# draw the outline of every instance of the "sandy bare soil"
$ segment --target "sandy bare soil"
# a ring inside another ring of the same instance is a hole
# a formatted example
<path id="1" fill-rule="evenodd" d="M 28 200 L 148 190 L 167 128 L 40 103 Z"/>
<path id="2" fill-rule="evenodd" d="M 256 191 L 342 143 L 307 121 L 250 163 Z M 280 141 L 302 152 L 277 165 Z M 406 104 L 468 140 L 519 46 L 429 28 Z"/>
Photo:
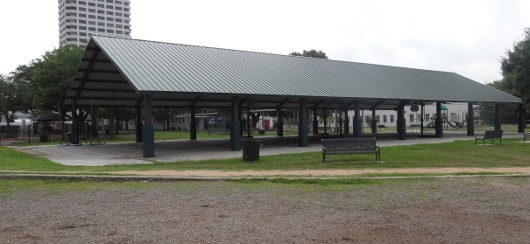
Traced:
<path id="1" fill-rule="evenodd" d="M 407 179 L 367 181 L 371 184 L 356 184 L 327 186 L 320 184 L 286 184 L 267 182 L 252 183 L 219 181 L 207 182 L 91 182 L 87 188 L 65 187 L 77 183 L 56 183 L 46 180 L 43 188 L 36 190 L 9 180 L 0 181 L 5 193 L 0 196 L 0 243 L 392 243 L 527 243 L 530 238 L 530 177 L 464 177 L 460 178 Z"/>
<path id="2" fill-rule="evenodd" d="M 136 171 L 131 170 L 121 171 L 115 171 L 111 174 L 122 175 L 159 176 L 190 177 L 259 177 L 282 176 L 311 177 L 328 177 L 351 176 L 366 174 L 411 174 L 428 173 L 445 174 L 468 173 L 479 173 L 483 172 L 525 174 L 530 175 L 530 167 L 516 167 L 494 168 L 469 168 L 465 167 L 457 168 L 441 167 L 439 168 L 405 168 L 395 169 L 391 168 L 377 169 L 355 169 L 349 170 L 341 169 L 319 170 L 250 170 L 236 171 L 214 170 L 158 170 Z"/>

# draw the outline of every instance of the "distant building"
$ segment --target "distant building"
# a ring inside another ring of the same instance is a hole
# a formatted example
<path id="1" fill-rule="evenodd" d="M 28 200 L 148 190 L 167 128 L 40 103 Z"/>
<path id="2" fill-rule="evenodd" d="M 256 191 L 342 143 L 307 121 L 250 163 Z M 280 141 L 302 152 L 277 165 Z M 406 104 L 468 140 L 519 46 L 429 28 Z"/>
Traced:
<path id="1" fill-rule="evenodd" d="M 100 35 L 119 37 L 126 38 L 131 38 L 130 11 L 130 0 L 58 0 L 59 4 L 59 35 L 60 45 L 73 44 L 79 46 L 86 46 L 90 36 L 95 34 Z"/>

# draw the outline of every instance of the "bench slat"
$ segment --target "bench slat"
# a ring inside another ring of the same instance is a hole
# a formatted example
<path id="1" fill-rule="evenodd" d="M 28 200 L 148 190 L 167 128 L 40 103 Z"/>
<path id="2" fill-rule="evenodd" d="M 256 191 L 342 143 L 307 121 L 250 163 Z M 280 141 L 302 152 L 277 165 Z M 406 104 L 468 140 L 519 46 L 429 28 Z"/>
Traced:
<path id="1" fill-rule="evenodd" d="M 475 135 L 475 143 L 476 145 L 478 140 L 482 140 L 483 142 L 483 144 L 485 144 L 485 140 L 487 139 L 491 140 L 491 144 L 495 143 L 494 142 L 494 139 L 499 139 L 499 141 L 502 145 L 502 140 L 503 130 L 490 130 L 485 132 L 483 136 L 479 136 Z"/>
<path id="2" fill-rule="evenodd" d="M 329 139 L 322 139 L 323 161 L 325 163 L 325 155 L 346 154 L 353 154 L 376 153 L 376 160 L 380 163 L 380 152 L 379 148 L 376 144 L 376 137 L 370 138 L 351 138 Z"/>

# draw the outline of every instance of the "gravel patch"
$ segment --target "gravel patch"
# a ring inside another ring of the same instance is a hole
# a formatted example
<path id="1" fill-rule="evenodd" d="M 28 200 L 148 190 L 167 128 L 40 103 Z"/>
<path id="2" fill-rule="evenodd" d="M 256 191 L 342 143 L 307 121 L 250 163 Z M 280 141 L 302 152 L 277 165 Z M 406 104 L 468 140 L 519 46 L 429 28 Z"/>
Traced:
<path id="1" fill-rule="evenodd" d="M 530 236 L 530 177 L 468 177 L 470 178 L 378 180 L 372 184 L 327 186 L 323 184 L 287 184 L 267 182 L 230 182 L 224 181 L 202 182 L 91 182 L 87 188 L 63 187 L 71 183 L 46 181 L 46 188 L 37 190 L 17 185 L 17 181 L 3 180 L 0 185 L 6 193 L 0 195 L 0 243 L 257 243 L 419 243 L 489 243 L 493 242 L 514 243 L 528 243 Z"/>

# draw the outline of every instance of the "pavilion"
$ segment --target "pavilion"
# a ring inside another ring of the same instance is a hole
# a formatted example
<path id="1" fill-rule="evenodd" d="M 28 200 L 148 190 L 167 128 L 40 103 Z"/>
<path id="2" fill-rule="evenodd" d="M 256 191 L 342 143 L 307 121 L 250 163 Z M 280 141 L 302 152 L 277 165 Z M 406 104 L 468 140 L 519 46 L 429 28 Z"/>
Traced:
<path id="1" fill-rule="evenodd" d="M 441 105 L 446 102 L 467 102 L 471 117 L 473 103 L 492 103 L 496 105 L 495 128 L 500 129 L 499 116 L 501 104 L 519 104 L 520 117 L 519 132 L 523 132 L 524 116 L 521 99 L 455 73 L 380 65 L 235 50 L 130 39 L 92 36 L 86 48 L 66 98 L 66 104 L 71 105 L 74 112 L 78 107 L 98 106 L 131 107 L 137 110 L 137 142 L 143 142 L 143 157 L 154 157 L 154 129 L 152 111 L 153 107 L 176 107 L 189 109 L 193 119 L 197 108 L 230 108 L 231 114 L 230 150 L 240 150 L 242 108 L 251 106 L 255 109 L 297 109 L 300 113 L 298 146 L 308 146 L 307 133 L 311 118 L 309 110 L 313 113 L 312 124 L 316 123 L 316 110 L 321 109 L 336 109 L 347 115 L 348 111 L 354 111 L 353 131 L 350 136 L 362 138 L 360 110 L 398 110 L 397 125 L 398 139 L 406 140 L 406 125 L 403 108 L 411 103 L 422 104 L 435 102 L 437 106 L 437 119 L 441 120 Z M 196 140 L 195 120 L 191 119 L 190 140 Z M 438 121 L 435 131 L 436 137 L 443 137 L 442 122 Z M 474 135 L 473 123 L 468 123 L 467 135 Z M 283 136 L 283 127 L 280 123 L 277 133 L 279 137 Z M 345 126 L 344 133 L 349 134 L 349 126 Z M 280 112 L 278 121 L 282 121 Z"/>

